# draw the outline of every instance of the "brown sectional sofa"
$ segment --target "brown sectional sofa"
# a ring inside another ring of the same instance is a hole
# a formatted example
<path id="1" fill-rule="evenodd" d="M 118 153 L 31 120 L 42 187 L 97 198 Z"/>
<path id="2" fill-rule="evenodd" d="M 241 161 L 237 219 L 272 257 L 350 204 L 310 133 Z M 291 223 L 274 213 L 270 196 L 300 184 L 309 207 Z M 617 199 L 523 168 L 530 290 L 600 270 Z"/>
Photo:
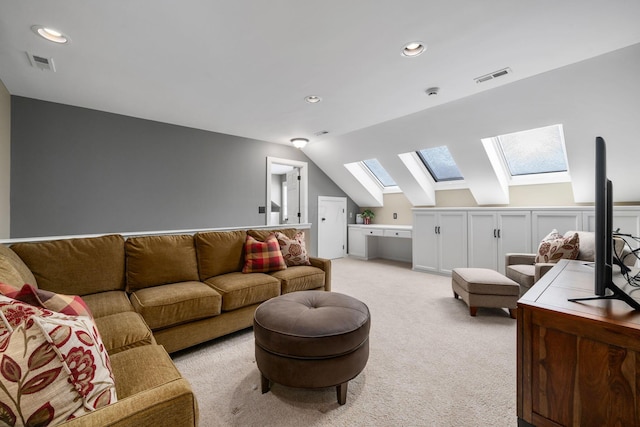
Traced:
<path id="1" fill-rule="evenodd" d="M 272 273 L 242 273 L 244 242 L 248 234 L 262 241 L 272 230 L 236 230 L 130 237 L 126 239 L 120 235 L 21 243 L 16 243 L 8 247 L 0 245 L 0 281 L 18 287 L 26 282 L 56 293 L 81 296 L 91 310 L 103 341 L 108 350 L 115 379 L 118 402 L 66 423 L 70 425 L 89 426 L 116 425 L 194 426 L 198 420 L 197 403 L 189 384 L 176 369 L 168 354 L 251 326 L 254 312 L 259 304 L 282 293 L 307 290 L 331 290 L 331 261 L 310 257 L 311 266 L 295 266 Z M 289 237 L 293 237 L 297 229 L 280 230 Z"/>

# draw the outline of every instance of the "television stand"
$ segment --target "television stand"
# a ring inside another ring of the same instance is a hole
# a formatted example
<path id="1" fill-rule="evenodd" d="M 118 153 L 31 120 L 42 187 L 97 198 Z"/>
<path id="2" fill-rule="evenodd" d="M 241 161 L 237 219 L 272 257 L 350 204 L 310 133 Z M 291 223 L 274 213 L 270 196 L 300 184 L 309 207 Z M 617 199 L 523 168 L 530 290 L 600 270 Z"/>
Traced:
<path id="1" fill-rule="evenodd" d="M 637 380 L 640 376 L 640 328 L 640 312 L 630 309 L 626 303 L 613 298 L 595 300 L 588 304 L 578 304 L 567 300 L 593 296 L 594 270 L 579 261 L 562 260 L 548 272 L 518 301 L 517 326 L 517 412 L 519 426 L 640 425 L 640 388 Z M 617 288 L 625 292 L 624 278 L 617 272 L 613 279 Z"/>
<path id="2" fill-rule="evenodd" d="M 631 297 L 625 292 L 613 283 L 608 283 L 605 287 L 612 292 L 611 294 L 602 296 L 598 296 L 574 298 L 569 298 L 568 301 L 575 302 L 594 300 L 600 300 L 615 299 L 623 301 L 635 310 L 640 311 L 640 303 Z"/>

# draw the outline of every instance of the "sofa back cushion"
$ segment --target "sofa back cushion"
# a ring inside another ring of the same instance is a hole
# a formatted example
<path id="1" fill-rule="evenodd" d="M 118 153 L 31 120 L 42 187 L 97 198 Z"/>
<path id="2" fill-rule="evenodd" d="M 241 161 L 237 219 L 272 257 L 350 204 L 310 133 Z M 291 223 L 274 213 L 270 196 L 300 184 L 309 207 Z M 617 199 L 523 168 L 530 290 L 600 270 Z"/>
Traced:
<path id="1" fill-rule="evenodd" d="M 125 244 L 126 258 L 126 278 L 127 288 L 129 292 L 153 286 L 188 281 L 198 281 L 198 269 L 194 239 L 193 235 L 163 235 L 161 236 L 153 236 L 135 237 L 127 239 Z"/>
<path id="2" fill-rule="evenodd" d="M 25 284 L 30 284 L 37 287 L 37 282 L 31 271 L 29 269 L 15 252 L 10 248 L 4 245 L 0 244 L 0 283 L 8 284 L 18 288 L 20 288 Z"/>
<path id="3" fill-rule="evenodd" d="M 29 268 L 35 277 L 38 287 L 57 293 L 71 295 L 82 295 L 115 290 L 124 290 L 124 274 L 125 270 L 124 239 L 119 235 L 108 235 L 94 238 L 81 238 L 39 242 L 18 243 L 11 246 Z"/>
<path id="4" fill-rule="evenodd" d="M 244 254 L 243 254 L 246 232 L 242 230 L 235 231 L 215 232 L 209 232 L 197 233 L 195 236 L 195 242 L 197 251 L 198 267 L 200 278 L 203 281 L 212 277 L 233 272 L 238 272 L 242 270 L 244 263 Z"/>
<path id="5" fill-rule="evenodd" d="M 258 230 L 254 229 L 247 230 L 247 234 L 260 242 L 264 242 L 268 236 L 277 232 L 284 234 L 287 237 L 291 239 L 297 234 L 298 230 L 294 228 L 289 228 L 285 229 L 273 230 L 263 229 Z"/>

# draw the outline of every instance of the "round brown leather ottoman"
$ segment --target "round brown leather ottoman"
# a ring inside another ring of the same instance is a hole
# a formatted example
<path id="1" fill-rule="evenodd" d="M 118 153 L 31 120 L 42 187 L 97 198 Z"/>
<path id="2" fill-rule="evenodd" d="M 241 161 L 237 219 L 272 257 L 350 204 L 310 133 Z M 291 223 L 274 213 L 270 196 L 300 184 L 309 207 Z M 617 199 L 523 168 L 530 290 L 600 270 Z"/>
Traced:
<path id="1" fill-rule="evenodd" d="M 340 293 L 320 291 L 300 291 L 282 295 L 266 301 L 257 308 L 254 318 L 255 352 L 256 362 L 262 376 L 262 393 L 268 392 L 272 382 L 291 387 L 316 388 L 336 386 L 338 402 L 342 405 L 346 402 L 348 381 L 356 377 L 365 367 L 369 354 L 369 344 L 370 314 L 367 306 L 357 299 Z"/>

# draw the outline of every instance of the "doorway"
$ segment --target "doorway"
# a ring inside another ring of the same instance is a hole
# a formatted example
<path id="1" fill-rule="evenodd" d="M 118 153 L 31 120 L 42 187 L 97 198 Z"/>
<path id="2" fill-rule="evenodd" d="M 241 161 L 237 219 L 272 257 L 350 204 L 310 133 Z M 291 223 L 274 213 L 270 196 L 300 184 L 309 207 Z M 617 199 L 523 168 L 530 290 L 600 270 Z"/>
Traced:
<path id="1" fill-rule="evenodd" d="M 330 259 L 342 258 L 346 256 L 347 231 L 347 201 L 346 197 L 318 196 L 318 257 Z"/>
<path id="2" fill-rule="evenodd" d="M 266 225 L 295 224 L 307 223 L 308 201 L 308 175 L 306 162 L 271 157 L 267 157 L 266 190 Z"/>

